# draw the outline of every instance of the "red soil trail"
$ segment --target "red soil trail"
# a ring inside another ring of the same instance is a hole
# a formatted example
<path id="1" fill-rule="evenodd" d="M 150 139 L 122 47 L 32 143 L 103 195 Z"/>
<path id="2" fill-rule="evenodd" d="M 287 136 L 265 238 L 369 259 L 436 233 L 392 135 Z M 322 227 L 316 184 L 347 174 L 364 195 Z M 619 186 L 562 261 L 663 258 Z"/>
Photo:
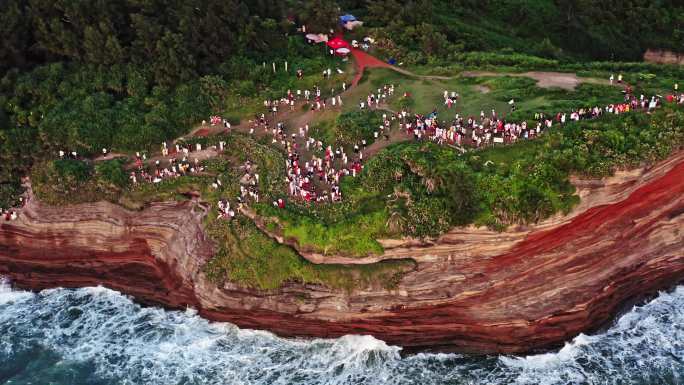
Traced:
<path id="1" fill-rule="evenodd" d="M 193 133 L 192 136 L 199 137 L 206 137 L 210 135 L 210 133 L 209 129 L 205 128 L 201 128 Z"/>
<path id="2" fill-rule="evenodd" d="M 357 86 L 366 68 L 387 68 L 396 70 L 397 69 L 393 66 L 380 60 L 375 57 L 368 54 L 361 50 L 353 48 L 351 52 L 355 60 L 357 71 L 355 76 L 352 81 L 352 86 Z"/>
<path id="3" fill-rule="evenodd" d="M 389 64 L 380 60 L 373 56 L 368 54 L 361 50 L 357 49 L 352 49 L 352 54 L 356 63 L 357 72 L 352 82 L 352 86 L 356 86 L 362 77 L 365 69 L 368 68 L 387 68 L 407 76 L 428 80 L 446 80 L 451 79 L 451 77 L 445 76 L 439 76 L 431 75 L 427 76 L 423 75 L 417 75 L 409 71 Z"/>

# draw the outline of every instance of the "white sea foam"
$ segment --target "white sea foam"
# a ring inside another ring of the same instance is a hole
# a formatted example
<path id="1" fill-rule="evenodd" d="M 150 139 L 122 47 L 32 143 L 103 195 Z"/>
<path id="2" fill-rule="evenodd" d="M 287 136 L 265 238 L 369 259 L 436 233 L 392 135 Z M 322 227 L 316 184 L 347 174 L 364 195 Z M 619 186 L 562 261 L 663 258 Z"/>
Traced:
<path id="1" fill-rule="evenodd" d="M 10 282 L 7 278 L 0 276 L 0 305 L 4 305 L 17 302 L 26 300 L 32 298 L 33 294 L 29 292 L 13 290 Z"/>
<path id="2" fill-rule="evenodd" d="M 600 337 L 592 336 L 588 336 L 584 334 L 580 334 L 570 342 L 565 344 L 559 351 L 523 357 L 501 357 L 501 361 L 506 365 L 510 367 L 545 369 L 561 366 L 576 359 L 578 355 L 582 353 L 582 347 L 588 345 L 594 341 L 600 340 Z"/>
<path id="3" fill-rule="evenodd" d="M 682 327 L 684 323 L 684 287 L 678 287 L 673 293 L 660 293 L 659 297 L 647 304 L 635 307 L 617 320 L 613 326 L 605 332 L 592 336 L 581 334 L 556 352 L 523 357 L 502 357 L 498 360 L 507 367 L 519 370 L 515 383 L 528 384 L 598 383 L 617 384 L 638 382 L 654 384 L 681 383 L 684 379 L 684 331 Z"/>
<path id="4" fill-rule="evenodd" d="M 83 371 L 83 384 L 91 377 L 114 384 L 334 384 L 516 384 L 681 383 L 684 378 L 684 289 L 662 294 L 652 302 L 635 308 L 617 321 L 608 331 L 593 336 L 579 335 L 557 352 L 521 357 L 474 357 L 452 354 L 419 354 L 403 358 L 399 355 L 400 349 L 369 336 L 346 336 L 336 339 L 282 339 L 268 332 L 241 329 L 229 324 L 207 322 L 194 311 L 167 311 L 157 308 L 141 307 L 119 293 L 103 288 L 43 291 L 38 295 L 10 290 L 6 283 L 0 286 L 0 353 L 7 359 L 38 345 L 56 354 L 61 358 L 59 366 L 84 365 L 94 370 Z M 3 300 L 8 294 L 21 300 Z"/>

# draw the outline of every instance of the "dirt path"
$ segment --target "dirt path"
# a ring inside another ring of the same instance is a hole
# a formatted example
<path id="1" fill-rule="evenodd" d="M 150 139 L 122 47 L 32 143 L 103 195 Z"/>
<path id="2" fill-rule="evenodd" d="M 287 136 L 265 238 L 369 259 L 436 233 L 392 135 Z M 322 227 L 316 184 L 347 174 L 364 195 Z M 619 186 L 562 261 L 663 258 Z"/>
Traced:
<path id="1" fill-rule="evenodd" d="M 126 157 L 129 155 L 122 153 L 110 152 L 105 155 L 101 155 L 93 159 L 94 162 L 98 162 L 103 161 L 115 159 L 121 157 Z"/>
<path id="2" fill-rule="evenodd" d="M 395 127 L 390 131 L 389 136 L 389 140 L 384 139 L 380 138 L 371 145 L 367 147 L 365 155 L 368 160 L 383 149 L 393 144 L 411 140 L 413 139 L 411 135 L 407 135 L 405 131 L 399 128 Z"/>
<path id="3" fill-rule="evenodd" d="M 471 77 L 492 76 L 505 76 L 528 77 L 536 80 L 539 87 L 546 88 L 557 87 L 568 90 L 574 90 L 579 84 L 586 83 L 610 85 L 609 81 L 603 79 L 578 77 L 575 73 L 532 71 L 523 73 L 480 71 L 464 71 L 459 76 Z M 298 135 L 298 128 L 310 124 L 322 114 L 328 111 L 341 111 L 340 106 L 333 107 L 329 105 L 326 111 L 313 111 L 309 109 L 304 110 L 304 106 L 307 102 L 299 99 L 292 110 L 289 106 L 281 106 L 280 110 L 274 117 L 271 113 L 266 115 L 270 128 L 274 127 L 277 122 L 285 122 L 287 135 L 296 134 L 296 141 L 302 155 L 308 158 L 315 152 L 305 150 L 305 140 Z M 428 80 L 448 80 L 454 77 L 441 76 L 419 75 L 385 62 L 359 49 L 352 49 L 352 55 L 355 61 L 355 75 L 352 81 L 352 85 L 339 95 L 345 98 L 361 79 L 366 68 L 386 68 L 408 76 Z M 392 129 L 389 140 L 381 138 L 367 147 L 364 153 L 366 160 L 384 148 L 392 144 L 412 139 L 412 137 L 398 129 Z M 185 138 L 196 136 L 210 136 L 228 132 L 222 125 L 215 126 L 204 124 L 197 126 L 189 133 L 175 140 L 174 143 Z M 190 153 L 189 158 L 203 160 L 217 155 L 216 151 L 205 149 L 203 151 Z M 253 126 L 251 120 L 246 120 L 232 127 L 232 131 L 248 133 Z M 150 164 L 156 161 L 178 157 L 182 158 L 183 154 L 177 154 L 173 153 L 166 157 L 162 157 L 159 153 L 154 153 L 145 163 Z M 253 134 L 256 138 L 272 134 L 259 127 Z M 379 108 L 392 112 L 385 105 Z M 101 157 L 96 160 L 109 159 Z"/>
<path id="4" fill-rule="evenodd" d="M 575 73 L 571 73 L 547 71 L 531 71 L 523 73 L 481 71 L 464 71 L 459 74 L 465 77 L 498 76 L 528 77 L 537 81 L 537 86 L 541 88 L 552 88 L 556 87 L 568 90 L 573 90 L 580 84 L 584 83 L 610 85 L 609 81 L 605 79 L 578 77 Z M 386 68 L 408 76 L 428 80 L 448 80 L 454 77 L 430 75 L 418 75 L 410 71 L 394 66 L 382 61 L 371 55 L 359 49 L 352 49 L 352 54 L 356 63 L 357 72 L 352 83 L 355 87 L 362 77 L 366 68 Z"/>
<path id="5" fill-rule="evenodd" d="M 579 77 L 573 73 L 533 71 L 522 73 L 502 72 L 480 71 L 466 71 L 461 73 L 461 76 L 468 77 L 480 77 L 501 76 L 524 77 L 532 78 L 537 81 L 537 86 L 541 88 L 553 88 L 555 87 L 567 90 L 574 90 L 580 84 L 584 83 L 610 85 L 610 81 L 602 79 Z"/>
<path id="6" fill-rule="evenodd" d="M 387 68 L 395 70 L 399 70 L 397 68 L 376 58 L 376 57 L 370 55 L 361 50 L 355 48 L 351 50 L 355 61 L 356 74 L 352 81 L 352 85 L 353 87 L 357 86 L 366 68 Z"/>
<path id="7" fill-rule="evenodd" d="M 452 77 L 427 75 L 418 75 L 406 70 L 382 61 L 371 55 L 359 49 L 352 49 L 352 54 L 355 60 L 357 72 L 352 82 L 352 86 L 356 86 L 362 77 L 366 68 L 387 68 L 402 74 L 413 77 L 429 80 L 448 80 Z"/>

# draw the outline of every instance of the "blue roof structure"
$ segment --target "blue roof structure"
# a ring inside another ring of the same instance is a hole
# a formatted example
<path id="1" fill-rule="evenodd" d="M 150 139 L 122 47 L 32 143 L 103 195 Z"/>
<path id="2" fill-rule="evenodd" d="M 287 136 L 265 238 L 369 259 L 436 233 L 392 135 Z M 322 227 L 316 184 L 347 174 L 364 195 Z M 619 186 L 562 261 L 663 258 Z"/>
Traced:
<path id="1" fill-rule="evenodd" d="M 355 21 L 357 20 L 354 15 L 349 14 L 345 14 L 345 15 L 340 16 L 340 22 L 343 24 L 351 21 Z"/>

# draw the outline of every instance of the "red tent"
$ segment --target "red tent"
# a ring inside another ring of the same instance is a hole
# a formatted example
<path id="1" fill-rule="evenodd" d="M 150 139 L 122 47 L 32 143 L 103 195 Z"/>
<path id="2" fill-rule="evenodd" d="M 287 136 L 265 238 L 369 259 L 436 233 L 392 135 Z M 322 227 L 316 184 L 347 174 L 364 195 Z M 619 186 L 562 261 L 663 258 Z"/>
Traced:
<path id="1" fill-rule="evenodd" d="M 350 49 L 351 48 L 350 44 L 341 38 L 339 37 L 335 37 L 327 42 L 326 45 L 335 51 L 340 48 L 346 48 Z"/>

